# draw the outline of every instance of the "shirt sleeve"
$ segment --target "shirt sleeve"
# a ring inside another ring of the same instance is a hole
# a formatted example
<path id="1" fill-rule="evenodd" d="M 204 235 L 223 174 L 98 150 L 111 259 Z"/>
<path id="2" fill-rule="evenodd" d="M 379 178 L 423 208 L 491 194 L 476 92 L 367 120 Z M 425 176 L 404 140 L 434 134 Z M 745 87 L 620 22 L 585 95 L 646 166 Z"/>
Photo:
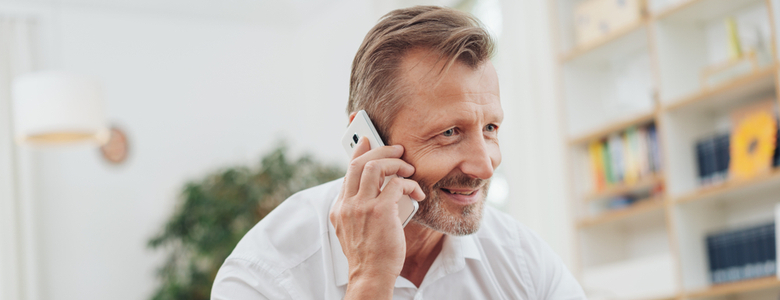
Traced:
<path id="1" fill-rule="evenodd" d="M 530 251 L 527 263 L 534 274 L 533 279 L 537 296 L 536 299 L 560 300 L 574 300 L 587 299 L 581 286 L 563 262 L 561 258 L 537 235 L 529 230 L 529 238 L 524 248 L 528 248 Z"/>
<path id="2" fill-rule="evenodd" d="M 238 258 L 228 258 L 221 267 L 218 272 L 214 281 L 211 292 L 211 300 L 223 300 L 290 299 L 289 294 L 278 284 L 276 279 L 265 271 L 261 265 Z"/>
<path id="3" fill-rule="evenodd" d="M 548 258 L 548 266 L 546 266 L 548 274 L 546 284 L 538 290 L 541 294 L 539 299 L 562 300 L 587 299 L 582 288 L 575 278 L 557 255 L 550 249 L 548 253 L 553 257 Z"/>

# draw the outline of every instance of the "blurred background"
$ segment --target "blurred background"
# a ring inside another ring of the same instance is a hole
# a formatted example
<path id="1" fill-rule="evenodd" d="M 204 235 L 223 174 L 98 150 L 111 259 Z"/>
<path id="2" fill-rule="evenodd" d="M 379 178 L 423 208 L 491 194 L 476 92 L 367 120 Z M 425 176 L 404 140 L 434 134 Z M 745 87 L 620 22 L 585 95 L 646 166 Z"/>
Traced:
<path id="1" fill-rule="evenodd" d="M 391 9 L 425 4 L 448 6 L 475 14 L 496 38 L 498 48 L 493 60 L 499 75 L 505 120 L 500 133 L 503 163 L 496 173 L 488 202 L 536 231 L 574 272 L 591 299 L 777 299 L 780 294 L 776 260 L 776 205 L 780 200 L 780 177 L 777 138 L 777 40 L 780 29 L 780 0 L 272 0 L 0 0 L 0 299 L 190 299 L 207 297 L 214 270 L 241 235 L 290 193 L 340 176 L 348 163 L 339 141 L 347 124 L 346 106 L 351 61 L 366 32 Z"/>

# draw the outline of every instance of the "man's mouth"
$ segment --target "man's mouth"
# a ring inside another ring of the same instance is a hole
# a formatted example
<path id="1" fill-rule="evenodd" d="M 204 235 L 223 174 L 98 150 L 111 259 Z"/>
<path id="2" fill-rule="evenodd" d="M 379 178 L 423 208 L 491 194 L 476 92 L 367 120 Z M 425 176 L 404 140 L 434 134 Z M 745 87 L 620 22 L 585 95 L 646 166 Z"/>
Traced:
<path id="1" fill-rule="evenodd" d="M 440 189 L 444 191 L 447 193 L 457 195 L 472 195 L 477 190 L 465 189 L 450 189 L 442 188 Z"/>

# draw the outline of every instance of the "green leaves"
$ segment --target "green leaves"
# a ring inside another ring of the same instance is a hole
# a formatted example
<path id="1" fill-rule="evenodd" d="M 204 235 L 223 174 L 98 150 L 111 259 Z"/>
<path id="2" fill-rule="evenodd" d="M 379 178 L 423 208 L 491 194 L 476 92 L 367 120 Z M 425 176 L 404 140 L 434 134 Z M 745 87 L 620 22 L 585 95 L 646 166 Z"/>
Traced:
<path id="1" fill-rule="evenodd" d="M 292 162 L 287 157 L 287 147 L 281 143 L 275 150 L 262 158 L 260 166 L 255 168 L 238 166 L 213 173 L 198 181 L 187 183 L 183 189 L 173 215 L 159 234 L 148 241 L 148 248 L 161 249 L 169 253 L 166 263 L 157 271 L 161 284 L 152 299 L 158 300 L 179 299 L 209 299 L 212 283 L 220 266 L 243 236 L 258 222 L 289 196 L 298 191 L 341 177 L 344 173 L 340 168 L 323 165 L 306 155 Z"/>

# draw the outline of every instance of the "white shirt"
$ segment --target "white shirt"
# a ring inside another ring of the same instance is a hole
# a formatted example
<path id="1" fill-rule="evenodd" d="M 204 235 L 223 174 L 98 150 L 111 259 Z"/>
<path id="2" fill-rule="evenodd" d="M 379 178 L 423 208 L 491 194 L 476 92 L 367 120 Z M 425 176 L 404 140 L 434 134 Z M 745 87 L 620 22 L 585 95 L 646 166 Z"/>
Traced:
<path id="1" fill-rule="evenodd" d="M 281 204 L 245 235 L 219 270 L 211 294 L 211 299 L 343 299 L 348 281 L 348 264 L 328 216 L 342 184 L 343 178 L 295 194 Z M 399 276 L 395 283 L 392 299 L 586 299 L 580 286 L 559 258 L 539 237 L 517 221 L 491 207 L 487 207 L 478 233 L 461 237 L 445 235 L 442 249 L 418 288 L 408 280 Z"/>

